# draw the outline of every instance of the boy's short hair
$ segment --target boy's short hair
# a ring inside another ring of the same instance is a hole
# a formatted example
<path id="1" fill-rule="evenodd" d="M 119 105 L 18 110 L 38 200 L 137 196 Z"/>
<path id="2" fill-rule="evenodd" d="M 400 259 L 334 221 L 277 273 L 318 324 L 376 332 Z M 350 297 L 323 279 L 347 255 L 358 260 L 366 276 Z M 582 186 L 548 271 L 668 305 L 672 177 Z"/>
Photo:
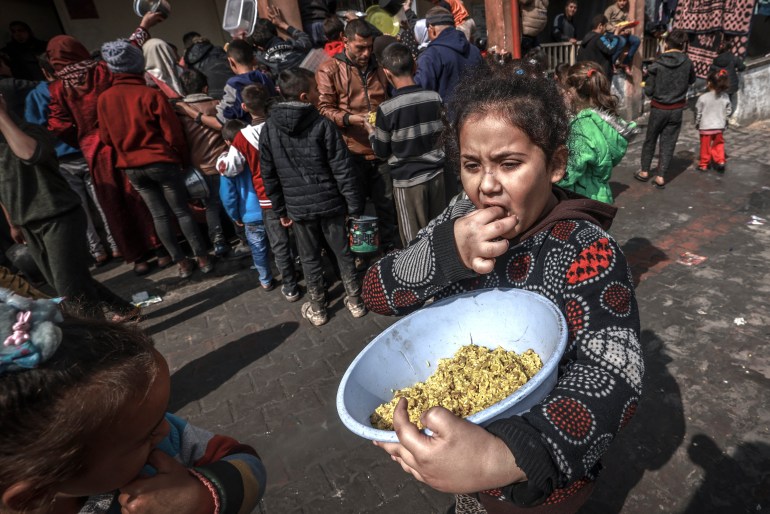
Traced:
<path id="1" fill-rule="evenodd" d="M 182 38 L 184 47 L 188 48 L 196 42 L 195 39 L 201 37 L 200 33 L 193 31 L 191 31 L 184 34 Z"/>
<path id="2" fill-rule="evenodd" d="M 272 39 L 278 35 L 276 26 L 268 19 L 258 18 L 255 24 L 253 32 L 249 39 L 254 46 L 261 48 L 265 48 Z"/>
<path id="3" fill-rule="evenodd" d="M 364 20 L 356 19 L 351 21 L 345 26 L 344 33 L 345 37 L 351 40 L 358 36 L 362 38 L 369 38 L 374 36 L 374 31 L 372 26 Z"/>
<path id="4" fill-rule="evenodd" d="M 683 30 L 677 29 L 668 34 L 665 40 L 666 47 L 670 49 L 683 50 L 689 39 L 688 35 Z"/>
<path id="5" fill-rule="evenodd" d="M 311 83 L 315 80 L 315 75 L 310 71 L 303 68 L 296 67 L 291 69 L 282 71 L 279 76 L 277 82 L 278 87 L 283 98 L 288 101 L 298 101 L 301 94 L 310 92 Z"/>
<path id="6" fill-rule="evenodd" d="M 191 68 L 183 71 L 180 75 L 180 80 L 181 86 L 185 95 L 189 95 L 203 93 L 208 84 L 206 75 L 197 70 Z"/>
<path id="7" fill-rule="evenodd" d="M 605 26 L 608 22 L 608 21 L 607 17 L 603 14 L 596 14 L 592 19 L 592 28 L 596 28 L 600 25 L 604 24 Z"/>
<path id="8" fill-rule="evenodd" d="M 253 46 L 245 41 L 237 39 L 230 42 L 227 49 L 227 56 L 237 63 L 237 64 L 247 66 L 253 63 L 255 58 Z"/>
<path id="9" fill-rule="evenodd" d="M 221 130 L 221 134 L 223 139 L 227 141 L 233 141 L 236 136 L 241 130 L 248 125 L 240 119 L 234 119 L 232 120 L 228 120 L 223 126 Z"/>
<path id="10" fill-rule="evenodd" d="M 55 71 L 48 57 L 47 52 L 42 52 L 36 56 L 37 62 L 40 68 L 46 73 L 51 76 L 55 76 Z M 2 60 L 2 55 L 5 55 L 0 53 L 0 60 Z"/>
<path id="11" fill-rule="evenodd" d="M 331 15 L 323 20 L 323 29 L 325 36 L 328 41 L 334 41 L 340 39 L 340 35 L 345 29 L 345 25 L 339 17 L 335 15 Z"/>
<path id="12" fill-rule="evenodd" d="M 408 47 L 401 43 L 390 43 L 382 52 L 381 64 L 383 68 L 388 70 L 389 72 L 398 77 L 404 77 L 411 76 L 414 70 L 415 61 Z"/>
<path id="13" fill-rule="evenodd" d="M 568 0 L 565 5 L 566 6 L 573 4 L 577 6 L 578 6 L 578 0 Z"/>
<path id="14" fill-rule="evenodd" d="M 241 92 L 242 101 L 249 113 L 260 112 L 265 112 L 270 95 L 268 90 L 263 84 L 252 84 L 245 87 Z"/>

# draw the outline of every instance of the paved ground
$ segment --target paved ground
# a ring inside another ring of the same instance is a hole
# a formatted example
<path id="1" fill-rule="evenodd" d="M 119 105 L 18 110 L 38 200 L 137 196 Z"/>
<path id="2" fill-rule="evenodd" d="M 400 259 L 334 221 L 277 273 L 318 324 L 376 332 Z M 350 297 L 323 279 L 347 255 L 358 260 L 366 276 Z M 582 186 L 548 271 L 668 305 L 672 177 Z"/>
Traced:
<path id="1" fill-rule="evenodd" d="M 606 468 L 591 500 L 581 513 L 727 513 L 770 512 L 770 358 L 767 352 L 770 328 L 770 125 L 756 125 L 726 134 L 730 168 L 724 176 L 694 172 L 691 162 L 698 148 L 694 129 L 685 130 L 678 144 L 670 185 L 663 191 L 633 180 L 632 173 L 637 169 L 642 135 L 615 171 L 613 184 L 620 212 L 611 231 L 632 263 L 641 313 L 646 364 L 645 395 L 632 424 L 619 437 L 604 460 Z M 148 309 L 149 319 L 143 323 L 169 361 L 173 373 L 171 410 L 202 426 L 237 437 L 259 449 L 269 469 L 269 488 L 264 502 L 267 513 L 441 513 L 452 499 L 420 485 L 369 443 L 347 432 L 336 415 L 335 398 L 338 383 L 348 364 L 375 335 L 396 320 L 371 314 L 354 321 L 341 304 L 341 285 L 332 288 L 331 322 L 317 329 L 300 319 L 300 303 L 287 304 L 276 289 L 268 294 L 261 289 L 247 262 L 224 262 L 211 277 L 179 280 L 170 269 L 138 280 L 126 266 L 104 268 L 98 276 L 124 295 L 144 290 L 163 294 L 163 302 Z M 692 267 L 677 262 L 685 251 L 707 258 Z M 748 225 L 753 214 L 769 221 L 763 225 Z"/>

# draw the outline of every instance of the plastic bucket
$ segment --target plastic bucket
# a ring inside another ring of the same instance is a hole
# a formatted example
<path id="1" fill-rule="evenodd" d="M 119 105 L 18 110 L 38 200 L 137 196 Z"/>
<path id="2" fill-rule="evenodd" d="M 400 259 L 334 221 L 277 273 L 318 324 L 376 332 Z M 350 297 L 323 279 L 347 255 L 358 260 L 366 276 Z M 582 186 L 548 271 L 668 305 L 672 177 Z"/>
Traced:
<path id="1" fill-rule="evenodd" d="M 171 12 L 171 6 L 167 0 L 135 0 L 134 5 L 134 11 L 138 16 L 142 17 L 149 12 L 159 12 L 164 15 L 165 19 L 169 17 Z"/>
<path id="2" fill-rule="evenodd" d="M 568 331 L 565 317 L 552 302 L 539 294 L 519 289 L 488 289 L 466 293 L 438 301 L 398 321 L 375 338 L 353 361 L 344 375 L 339 387 L 336 402 L 339 416 L 346 427 L 359 436 L 376 441 L 397 442 L 396 432 L 376 429 L 370 425 L 369 417 L 377 406 L 392 399 L 394 390 L 413 385 L 428 378 L 435 370 L 439 359 L 451 357 L 459 347 L 472 343 L 493 348 L 498 346 L 521 353 L 531 348 L 542 358 L 543 368 L 527 383 L 507 398 L 467 418 L 471 422 L 484 426 L 496 420 L 524 413 L 544 399 L 556 385 L 559 362 L 566 348 Z"/>
<path id="3" fill-rule="evenodd" d="M 379 248 L 378 218 L 373 216 L 362 216 L 358 218 L 351 218 L 349 222 L 349 245 L 352 252 L 362 254 L 366 254 L 376 252 Z"/>

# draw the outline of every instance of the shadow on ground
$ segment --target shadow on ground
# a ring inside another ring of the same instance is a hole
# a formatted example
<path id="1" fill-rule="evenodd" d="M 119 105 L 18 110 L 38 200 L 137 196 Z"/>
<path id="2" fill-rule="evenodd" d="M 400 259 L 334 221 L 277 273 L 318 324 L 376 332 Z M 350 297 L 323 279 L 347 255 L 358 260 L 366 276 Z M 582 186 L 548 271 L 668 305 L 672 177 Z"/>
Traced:
<path id="1" fill-rule="evenodd" d="M 621 512 L 628 496 L 648 470 L 659 470 L 669 461 L 683 441 L 686 427 L 680 388 L 674 376 L 667 367 L 673 361 L 665 352 L 665 344 L 653 331 L 645 330 L 640 333 L 645 360 L 645 372 L 643 396 L 636 414 L 628 426 L 620 433 L 602 461 L 604 467 L 592 496 L 578 514 L 616 514 Z"/>
<path id="2" fill-rule="evenodd" d="M 157 334 L 169 329 L 174 326 L 204 314 L 208 311 L 256 287 L 259 281 L 250 279 L 242 274 L 236 274 L 210 288 L 202 290 L 173 302 L 151 312 L 149 316 L 151 320 L 156 319 L 175 313 L 176 314 L 146 328 L 145 331 L 150 334 Z"/>
<path id="3" fill-rule="evenodd" d="M 693 495 L 688 506 L 681 514 L 762 513 L 770 512 L 770 445 L 760 442 L 741 442 L 731 454 L 718 446 L 708 435 L 698 434 L 693 437 L 687 450 L 691 461 L 703 470 L 705 477 Z"/>
<path id="4" fill-rule="evenodd" d="M 273 351 L 298 329 L 299 323 L 289 322 L 257 332 L 250 333 L 219 348 L 185 365 L 174 373 L 171 378 L 171 400 L 167 411 L 177 412 L 190 403 L 203 398 L 233 377 L 238 372 Z"/>
<path id="5" fill-rule="evenodd" d="M 631 269 L 634 286 L 638 287 L 642 277 L 652 268 L 659 263 L 668 259 L 667 254 L 652 244 L 649 239 L 641 237 L 635 237 L 628 240 L 621 248 L 626 258 Z"/>

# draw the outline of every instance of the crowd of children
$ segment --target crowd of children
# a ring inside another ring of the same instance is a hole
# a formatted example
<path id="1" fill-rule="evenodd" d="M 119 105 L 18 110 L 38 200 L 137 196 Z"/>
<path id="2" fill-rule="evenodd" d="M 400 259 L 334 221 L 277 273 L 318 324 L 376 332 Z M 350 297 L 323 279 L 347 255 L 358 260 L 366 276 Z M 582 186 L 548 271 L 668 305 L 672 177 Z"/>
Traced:
<path id="1" fill-rule="evenodd" d="M 536 61 L 484 62 L 457 28 L 458 1 L 431 10 L 425 22 L 430 41 L 454 41 L 453 77 L 426 82 L 424 63 L 448 62 L 438 53 L 423 61 L 407 43 L 389 42 L 373 59 L 375 32 L 362 21 L 323 21 L 332 58 L 315 73 L 297 66 L 312 38 L 288 24 L 274 7 L 255 40 L 234 39 L 221 55 L 232 72 L 215 97 L 209 96 L 209 79 L 201 69 L 181 68 L 167 43 L 150 39 L 148 30 L 162 19 L 149 13 L 130 39 L 104 43 L 97 61 L 73 38 L 55 40 L 40 63 L 50 82 L 36 87 L 27 102 L 29 125 L 18 120 L 0 94 L 0 164 L 10 179 L 0 181 L 0 199 L 11 228 L 23 235 L 50 285 L 85 317 L 98 318 L 106 306 L 119 322 L 137 318 L 139 312 L 89 276 L 85 251 L 101 263 L 109 252 L 81 208 L 89 193 L 101 215 L 112 257 L 126 256 L 138 273 L 146 273 L 146 250 L 159 249 L 159 266 L 177 264 L 181 278 L 213 270 L 213 257 L 189 206 L 183 171 L 190 164 L 203 173 L 210 193 L 204 202 L 210 242 L 217 256 L 231 251 L 220 214 L 223 208 L 252 258 L 261 289 L 271 292 L 280 280 L 281 294 L 291 303 L 302 297 L 295 262 L 301 265 L 308 298 L 299 311 L 315 327 L 329 322 L 324 253 L 343 284 L 345 309 L 356 319 L 371 311 L 388 315 L 407 313 L 433 298 L 486 287 L 517 287 L 541 291 L 561 308 L 573 330 L 554 394 L 526 414 L 479 428 L 436 408 L 423 419 L 438 443 L 426 444 L 399 404 L 394 420 L 402 439 L 399 444 L 378 444 L 410 473 L 442 491 L 483 493 L 457 496 L 456 513 L 497 511 L 501 498 L 513 508 L 555 504 L 558 512 L 574 512 L 588 497 L 608 444 L 633 415 L 641 395 L 643 369 L 638 312 L 626 261 L 607 230 L 615 214 L 609 179 L 638 129 L 618 116 L 618 101 L 611 92 L 612 69 L 627 41 L 635 52 L 634 39 L 607 36 L 608 18 L 599 14 L 581 61 L 549 78 Z M 266 471 L 254 449 L 227 437 L 211 434 L 165 412 L 169 395 L 169 366 L 144 333 L 115 323 L 62 317 L 57 300 L 31 300 L 0 288 L 0 400 L 4 440 L 0 454 L 0 510 L 14 512 L 101 513 L 142 508 L 149 512 L 249 512 L 264 494 Z M 637 179 L 663 189 L 694 74 L 683 32 L 673 31 L 646 79 L 645 92 L 653 101 Z M 734 87 L 740 63 L 720 54 L 708 76 L 708 91 L 697 100 L 696 125 L 701 135 L 699 170 L 725 171 L 724 133 L 735 105 Z M 369 203 L 384 217 L 387 249 L 361 280 L 348 240 L 348 220 L 364 215 Z M 618 0 L 611 22 L 623 21 L 624 0 Z M 450 200 L 453 182 L 458 174 L 464 192 Z M 660 138 L 660 161 L 654 174 L 650 164 Z M 195 259 L 187 258 L 176 229 L 180 229 Z M 55 149 L 46 138 L 44 127 L 61 138 Z M 277 40 L 276 28 L 288 31 L 294 43 Z M 80 198 L 69 188 L 75 177 L 80 185 Z M 600 396 L 590 389 L 600 382 L 607 385 Z M 585 255 L 599 256 L 586 270 Z M 590 418 L 592 431 L 578 430 Z M 191 45 L 206 44 L 195 35 Z"/>

